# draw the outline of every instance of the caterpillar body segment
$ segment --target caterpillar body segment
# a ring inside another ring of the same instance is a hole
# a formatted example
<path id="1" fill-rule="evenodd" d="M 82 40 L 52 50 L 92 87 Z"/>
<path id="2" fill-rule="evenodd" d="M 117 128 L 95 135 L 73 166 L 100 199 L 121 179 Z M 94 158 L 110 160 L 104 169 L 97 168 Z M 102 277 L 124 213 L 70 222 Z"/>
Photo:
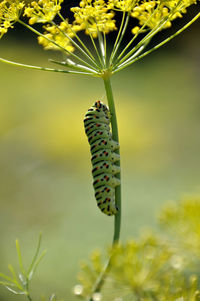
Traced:
<path id="1" fill-rule="evenodd" d="M 109 149 L 102 149 L 94 153 L 93 157 L 92 155 L 91 161 L 93 165 L 98 162 L 100 161 L 104 161 L 105 160 L 110 161 L 114 163 L 120 160 L 120 156 L 116 153 L 112 151 Z"/>
<path id="2" fill-rule="evenodd" d="M 108 186 L 104 186 L 103 188 L 101 187 L 97 189 L 95 195 L 97 202 L 98 207 L 100 208 L 102 212 L 110 216 L 113 215 L 115 215 L 117 213 L 118 209 L 115 204 L 115 189 L 112 187 Z"/>
<path id="3" fill-rule="evenodd" d="M 85 115 L 85 117 L 92 116 L 98 115 L 96 116 L 100 117 L 104 117 L 109 119 L 109 116 L 107 112 L 108 112 L 106 108 L 106 110 L 102 110 L 98 108 L 93 107 L 89 109 Z"/>
<path id="4" fill-rule="evenodd" d="M 107 185 L 103 185 L 105 186 L 99 187 L 95 190 L 95 197 L 97 200 L 102 199 L 109 198 L 113 197 L 114 189 L 115 188 Z"/>
<path id="5" fill-rule="evenodd" d="M 110 115 L 109 108 L 102 102 L 98 100 L 98 101 L 95 102 L 93 106 L 89 109 L 89 111 L 92 110 L 101 110 L 101 112 L 103 112 L 108 116 Z"/>
<path id="6" fill-rule="evenodd" d="M 102 138 L 110 138 L 112 137 L 110 132 L 106 130 L 103 131 L 98 129 L 97 131 L 93 131 L 89 136 L 88 134 L 88 142 L 91 144 L 97 140 L 101 139 Z"/>
<path id="7" fill-rule="evenodd" d="M 115 141 L 111 139 L 113 138 L 110 138 L 106 139 L 100 139 L 91 144 L 91 150 L 90 148 L 92 155 L 100 149 L 109 149 L 113 151 L 117 150 L 119 148 L 119 144 Z"/>
<path id="8" fill-rule="evenodd" d="M 110 119 L 108 117 L 104 116 L 99 116 L 96 114 L 94 115 L 90 115 L 84 118 L 84 125 L 86 126 L 92 123 L 101 123 L 109 125 L 110 121 Z"/>
<path id="9" fill-rule="evenodd" d="M 94 176 L 99 175 L 103 173 L 107 173 L 113 175 L 115 175 L 120 172 L 120 167 L 113 164 L 112 162 L 108 161 L 101 161 L 97 163 L 93 166 L 94 168 L 92 170 L 93 177 L 96 177 Z"/>
<path id="10" fill-rule="evenodd" d="M 99 187 L 105 186 L 109 184 L 110 187 L 114 188 L 119 185 L 120 185 L 120 180 L 114 176 L 106 173 L 102 173 L 104 174 L 101 174 L 95 177 L 94 178 L 93 184 L 94 188 L 95 189 Z"/>
<path id="11" fill-rule="evenodd" d="M 111 199 L 107 198 L 103 201 L 105 202 L 97 202 L 97 206 L 100 208 L 102 212 L 109 216 L 115 215 L 118 211 L 117 207 L 113 204 L 116 204 L 114 203 L 114 199 Z"/>
<path id="12" fill-rule="evenodd" d="M 91 123 L 86 127 L 85 132 L 88 137 L 90 134 L 91 133 L 94 131 L 99 130 L 103 130 L 110 131 L 110 128 L 108 124 L 100 123 Z"/>
<path id="13" fill-rule="evenodd" d="M 92 165 L 93 184 L 97 205 L 103 213 L 110 216 L 116 214 L 118 210 L 115 204 L 115 187 L 120 185 L 120 180 L 116 176 L 120 171 L 120 167 L 116 165 L 116 162 L 120 160 L 119 154 L 115 153 L 115 150 L 119 149 L 119 143 L 113 140 L 109 125 L 111 116 L 108 107 L 100 101 L 96 101 L 92 107 L 86 112 L 84 120 L 85 132 L 88 138 L 88 141 L 90 145 L 90 149 L 92 157 L 91 159 Z"/>

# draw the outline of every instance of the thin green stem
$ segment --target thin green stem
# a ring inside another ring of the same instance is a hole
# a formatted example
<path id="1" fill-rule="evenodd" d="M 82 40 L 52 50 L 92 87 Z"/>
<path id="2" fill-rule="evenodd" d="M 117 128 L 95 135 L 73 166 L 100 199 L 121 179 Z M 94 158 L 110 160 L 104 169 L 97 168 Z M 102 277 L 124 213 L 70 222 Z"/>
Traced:
<path id="1" fill-rule="evenodd" d="M 15 287 L 18 288 L 18 286 L 14 283 L 4 281 L 0 281 L 0 285 L 11 287 Z"/>
<path id="2" fill-rule="evenodd" d="M 94 67 L 89 64 L 89 63 L 82 59 L 78 56 L 72 52 L 69 51 L 63 47 L 58 44 L 54 41 L 50 39 L 32 27 L 20 20 L 18 20 L 18 22 L 36 34 L 36 35 L 41 36 L 58 47 L 63 51 L 72 56 L 81 62 L 85 65 L 89 67 L 89 68 L 93 68 Z"/>
<path id="3" fill-rule="evenodd" d="M 38 256 L 40 249 L 41 244 L 42 234 L 40 233 L 37 246 L 35 254 L 29 268 L 28 269 L 27 274 L 27 278 L 29 278 L 29 276 L 33 268 L 38 257 Z"/>
<path id="4" fill-rule="evenodd" d="M 85 72 L 73 71 L 69 70 L 55 69 L 43 67 L 38 66 L 34 66 L 20 63 L 8 60 L 1 58 L 0 57 L 0 62 L 6 63 L 12 65 L 19 67 L 23 67 L 25 68 L 38 70 L 54 72 L 64 73 L 77 74 L 84 75 L 88 75 L 95 76 L 95 74 L 90 72 L 90 73 Z"/>
<path id="5" fill-rule="evenodd" d="M 100 68 L 103 67 L 103 63 L 99 52 L 96 45 L 93 37 L 89 27 L 88 26 L 87 21 L 85 24 L 87 30 L 90 37 L 90 39 L 97 55 L 99 62 L 101 66 Z M 81 19 L 80 13 L 79 16 Z"/>
<path id="6" fill-rule="evenodd" d="M 87 67 L 80 64 L 77 64 L 72 61 L 73 60 L 67 59 L 65 60 L 67 61 L 58 61 L 51 59 L 49 59 L 49 61 L 59 65 L 64 66 L 68 68 L 74 69 L 80 71 L 85 71 L 83 72 L 87 71 L 95 74 L 99 74 L 98 72 L 93 69 L 91 69 Z"/>
<path id="7" fill-rule="evenodd" d="M 154 29 L 149 32 L 137 45 L 122 58 L 117 64 L 118 65 L 119 65 L 131 57 L 132 54 L 136 53 L 136 52 L 141 46 L 146 45 L 147 45 L 155 34 L 162 29 L 162 28 L 165 24 L 166 23 L 162 23 L 159 27 L 156 28 L 158 29 Z"/>
<path id="8" fill-rule="evenodd" d="M 132 54 L 136 53 L 137 50 L 140 49 L 141 46 L 146 45 L 150 42 L 151 38 L 159 31 L 161 30 L 162 26 L 164 26 L 165 23 L 164 23 L 160 25 L 160 27 L 155 28 L 157 29 L 152 29 L 138 44 L 123 57 L 121 59 L 116 65 L 118 66 L 125 61 L 130 58 Z M 132 43 L 133 41 L 135 37 L 132 39 Z"/>
<path id="9" fill-rule="evenodd" d="M 118 72 L 123 69 L 127 67 L 144 57 L 152 52 L 156 50 L 168 42 L 181 33 L 186 29 L 194 22 L 200 17 L 200 13 L 197 14 L 197 15 L 184 26 L 174 34 L 169 37 L 151 49 L 147 51 L 133 60 L 128 62 L 128 63 L 125 62 L 117 67 L 113 72 L 114 73 Z"/>
<path id="10" fill-rule="evenodd" d="M 27 296 L 27 297 L 29 301 L 32 301 L 32 299 L 28 293 Z"/>
<path id="11" fill-rule="evenodd" d="M 111 65 L 112 60 L 114 55 L 116 51 L 116 47 L 121 34 L 124 23 L 125 17 L 125 10 L 123 13 L 121 22 L 119 30 L 114 44 L 112 52 L 110 56 L 109 64 Z"/>
<path id="12" fill-rule="evenodd" d="M 145 42 L 147 43 L 141 46 L 140 47 L 135 53 L 132 53 L 134 54 L 130 57 L 124 62 L 120 64 L 121 68 L 123 66 L 134 59 L 134 58 L 138 57 L 138 56 L 145 48 L 148 44 L 150 42 Z M 118 67 L 120 65 L 117 64 L 116 66 Z"/>
<path id="13" fill-rule="evenodd" d="M 82 46 L 86 51 L 90 57 L 90 60 L 95 64 L 98 69 L 99 67 L 99 66 L 96 62 L 95 58 L 94 57 L 86 46 L 76 33 L 73 29 L 74 28 L 70 27 L 71 32 L 75 35 L 76 38 Z M 62 21 L 66 23 L 67 24 L 68 24 L 64 18 L 60 13 L 59 11 L 58 13 L 59 17 L 63 20 Z M 74 40 L 73 42 L 75 43 Z"/>
<path id="14" fill-rule="evenodd" d="M 107 44 L 106 35 L 104 31 L 103 36 L 104 45 L 105 53 L 105 58 L 106 68 L 107 66 Z"/>
<path id="15" fill-rule="evenodd" d="M 96 45 L 93 37 L 89 29 L 88 28 L 89 35 L 93 46 L 96 52 L 99 62 L 101 65 L 102 67 L 103 65 L 103 63 L 100 55 Z"/>
<path id="16" fill-rule="evenodd" d="M 67 37 L 74 46 L 75 47 L 82 53 L 86 56 L 86 58 L 92 62 L 92 64 L 97 66 L 97 67 L 99 71 L 99 68 L 94 60 L 79 46 L 68 34 L 61 29 L 60 28 L 56 23 L 52 21 L 51 24 L 55 26 L 65 37 Z M 93 67 L 93 70 L 97 71 L 96 67 Z"/>
<path id="17" fill-rule="evenodd" d="M 155 34 L 164 28 L 165 24 L 170 20 L 178 6 L 181 2 L 181 0 L 179 0 L 179 1 L 176 7 L 175 6 L 167 17 L 166 16 L 162 18 L 158 25 L 147 34 L 136 46 L 121 59 L 116 65 L 117 66 L 121 65 L 125 60 L 130 58 L 130 56 L 134 53 L 143 45 L 147 45 Z M 157 9 L 156 9 L 152 15 L 150 16 L 152 17 Z M 135 37 L 131 40 L 132 43 L 135 38 Z M 148 19 L 147 22 L 149 21 Z"/>
<path id="18" fill-rule="evenodd" d="M 101 55 L 103 63 L 103 68 L 106 68 L 106 51 L 104 42 L 103 37 L 101 32 L 99 30 L 97 25 L 97 32 L 99 44 L 100 49 L 101 53 Z"/>
<path id="19" fill-rule="evenodd" d="M 150 16 L 140 29 L 138 31 L 130 41 L 125 47 L 118 57 L 117 60 L 118 58 L 118 62 L 119 60 L 123 55 L 126 51 L 131 45 L 133 43 L 140 33 L 142 33 L 145 27 L 158 10 L 159 6 L 154 10 L 154 11 L 152 15 L 150 15 Z"/>
<path id="20" fill-rule="evenodd" d="M 116 114 L 114 101 L 111 83 L 109 74 L 108 76 L 107 74 L 103 79 L 104 81 L 104 85 L 106 92 L 108 103 L 109 108 L 111 116 L 112 138 L 117 142 L 119 142 L 118 130 L 117 119 Z M 119 241 L 121 224 L 121 185 L 118 185 L 115 190 L 115 203 L 118 208 L 118 213 L 115 215 L 114 220 L 114 230 L 113 243 L 117 243 Z M 120 180 L 121 176 L 121 173 L 119 173 L 116 175 Z M 116 153 L 120 154 L 119 148 L 116 152 Z M 120 160 L 117 165 L 120 166 Z"/>
<path id="21" fill-rule="evenodd" d="M 116 45 L 113 47 L 115 47 L 114 51 L 111 56 L 110 64 L 112 64 L 115 58 L 117 52 L 121 43 L 127 28 L 129 21 L 130 16 L 128 13 L 125 21 L 125 23 L 124 25 L 125 11 L 123 14 L 123 17 L 120 28 L 120 32 L 121 36 L 118 35 L 118 36 L 116 40 Z M 123 27 L 123 31 L 122 29 Z"/>
<path id="22" fill-rule="evenodd" d="M 16 247 L 18 258 L 20 268 L 23 275 L 26 276 L 26 272 L 23 265 L 21 252 L 19 242 L 20 241 L 16 240 Z"/>
<path id="23" fill-rule="evenodd" d="M 111 116 L 112 137 L 115 141 L 119 142 L 118 129 L 117 120 L 114 101 L 111 83 L 110 78 L 110 74 L 108 73 L 103 76 L 103 77 L 108 103 L 109 108 Z M 115 215 L 114 220 L 114 232 L 112 245 L 114 246 L 115 244 L 119 242 L 121 225 L 121 185 L 120 185 L 116 187 L 115 192 L 115 203 L 118 208 L 118 213 Z M 111 266 L 110 264 L 111 262 L 111 256 L 106 263 L 104 268 L 102 272 L 96 282 L 93 289 L 93 293 L 98 292 L 100 292 Z M 121 176 L 121 173 L 119 173 L 116 175 L 120 180 Z M 87 300 L 90 301 L 94 301 L 92 296 Z M 116 152 L 116 153 L 120 154 L 119 148 Z M 120 161 L 116 163 L 120 166 Z"/>
<path id="24" fill-rule="evenodd" d="M 111 258 L 109 258 L 104 267 L 95 284 L 93 290 L 93 295 L 96 292 L 100 292 L 101 289 L 104 283 L 106 277 L 108 273 L 110 268 L 110 264 Z M 90 301 L 94 301 L 92 296 L 87 300 Z"/>

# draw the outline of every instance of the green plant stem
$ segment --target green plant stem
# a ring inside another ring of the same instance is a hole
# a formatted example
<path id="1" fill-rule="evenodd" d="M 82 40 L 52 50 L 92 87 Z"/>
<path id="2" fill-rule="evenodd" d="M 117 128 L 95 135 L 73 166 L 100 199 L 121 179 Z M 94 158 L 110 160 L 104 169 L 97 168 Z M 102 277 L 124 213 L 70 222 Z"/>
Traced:
<path id="1" fill-rule="evenodd" d="M 94 64 L 95 64 L 98 69 L 99 67 L 99 66 L 96 62 L 94 56 L 93 56 L 88 48 L 84 43 L 79 37 L 73 29 L 72 27 L 68 28 L 70 29 L 73 34 L 74 34 L 76 38 L 82 46 L 84 48 L 91 58 Z M 63 23 L 64 21 L 66 25 L 67 24 L 68 27 L 68 23 L 60 13 L 61 12 L 58 12 L 58 16 L 62 19 Z"/>
<path id="2" fill-rule="evenodd" d="M 43 67 L 38 66 L 34 66 L 20 63 L 8 60 L 1 58 L 0 57 L 0 62 L 6 63 L 12 65 L 19 67 L 27 68 L 32 69 L 44 71 L 56 72 L 65 73 L 75 74 L 86 75 L 90 75 L 95 76 L 95 74 L 87 72 L 82 72 L 69 70 L 55 69 Z"/>
<path id="3" fill-rule="evenodd" d="M 112 89 L 109 72 L 105 72 L 105 73 L 102 77 L 104 81 L 104 85 L 106 92 L 108 103 L 109 108 L 111 115 L 112 139 L 119 143 L 117 120 L 114 101 Z M 115 192 L 115 203 L 118 208 L 118 212 L 114 217 L 114 228 L 113 243 L 112 241 L 113 246 L 117 243 L 119 242 L 121 225 L 121 185 L 120 185 L 116 187 Z M 104 268 L 102 272 L 96 282 L 93 289 L 93 293 L 98 292 L 100 292 L 110 268 L 111 256 L 106 263 Z M 119 173 L 116 175 L 120 180 L 121 176 L 121 173 Z M 87 301 L 93 301 L 93 297 L 92 297 Z M 116 153 L 120 154 L 119 148 L 116 152 Z M 117 165 L 120 166 L 120 160 Z"/>
<path id="4" fill-rule="evenodd" d="M 28 300 L 31 301 L 32 301 L 32 297 L 31 299 L 30 295 L 27 295 Z"/>
<path id="5" fill-rule="evenodd" d="M 108 102 L 109 109 L 111 114 L 111 116 L 112 138 L 117 142 L 119 142 L 118 130 L 116 113 L 111 83 L 109 74 L 105 74 L 103 78 Z M 121 224 L 121 185 L 118 185 L 115 190 L 115 203 L 119 210 L 118 211 L 114 218 L 114 229 L 113 244 L 117 243 L 119 241 Z M 121 174 L 119 172 L 116 176 L 120 179 L 121 178 Z M 115 152 L 119 154 L 120 154 L 119 149 Z M 120 166 L 120 161 L 119 161 L 117 165 Z"/>
<path id="6" fill-rule="evenodd" d="M 125 21 L 125 12 L 123 12 L 123 15 L 120 27 L 117 38 L 115 44 L 113 48 L 113 51 L 111 55 L 110 61 L 110 65 L 114 64 L 115 58 L 116 55 L 121 43 L 127 28 L 129 21 L 130 16 L 131 15 L 127 14 L 126 19 Z"/>
<path id="7" fill-rule="evenodd" d="M 56 23 L 52 21 L 51 24 L 55 26 L 65 37 L 67 37 L 74 46 L 75 47 L 82 53 L 94 64 L 96 64 L 96 62 L 81 48 L 67 33 L 61 29 L 60 28 Z M 92 70 L 96 70 L 97 71 L 96 67 L 99 69 L 98 65 Z"/>

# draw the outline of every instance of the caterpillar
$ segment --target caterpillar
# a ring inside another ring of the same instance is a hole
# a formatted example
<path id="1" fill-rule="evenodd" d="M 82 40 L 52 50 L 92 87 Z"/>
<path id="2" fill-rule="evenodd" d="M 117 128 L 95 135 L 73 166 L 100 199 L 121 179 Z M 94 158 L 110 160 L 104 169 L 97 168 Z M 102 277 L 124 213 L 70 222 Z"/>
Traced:
<path id="1" fill-rule="evenodd" d="M 115 187 L 120 185 L 120 181 L 115 175 L 120 172 L 120 167 L 115 164 L 120 158 L 119 154 L 116 153 L 115 150 L 119 149 L 119 144 L 112 139 L 112 134 L 110 130 L 110 113 L 108 107 L 99 100 L 94 103 L 94 105 L 89 108 L 85 115 L 84 122 L 85 132 L 87 136 L 90 145 L 92 169 L 93 183 L 96 201 L 98 206 L 102 212 L 109 216 L 114 215 L 118 212 L 118 208 L 115 204 Z"/>

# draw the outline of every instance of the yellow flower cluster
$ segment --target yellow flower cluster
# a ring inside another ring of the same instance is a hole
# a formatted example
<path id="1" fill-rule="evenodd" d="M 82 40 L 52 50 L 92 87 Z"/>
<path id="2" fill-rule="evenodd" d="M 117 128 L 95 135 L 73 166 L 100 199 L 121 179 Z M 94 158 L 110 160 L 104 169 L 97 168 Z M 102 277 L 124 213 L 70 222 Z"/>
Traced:
<path id="1" fill-rule="evenodd" d="M 161 22 L 165 23 L 162 28 L 167 28 L 171 26 L 170 18 L 169 20 L 168 18 L 169 14 L 169 9 L 166 7 L 157 3 L 157 1 L 145 1 L 147 2 L 143 2 L 141 5 L 134 7 L 134 8 L 131 13 L 131 16 L 138 19 L 139 21 L 139 25 L 143 26 L 143 25 L 151 29 L 155 29 Z M 135 33 L 135 27 L 131 32 Z"/>
<path id="2" fill-rule="evenodd" d="M 139 2 L 139 0 L 109 0 L 108 2 L 108 6 L 110 9 L 114 9 L 120 11 L 128 12 L 132 11 L 132 10 Z"/>
<path id="3" fill-rule="evenodd" d="M 185 8 L 193 4 L 196 4 L 197 2 L 197 0 L 160 0 L 161 4 L 164 4 L 170 8 L 181 7 L 185 7 Z"/>
<path id="4" fill-rule="evenodd" d="M 29 24 L 31 25 L 35 23 L 44 23 L 52 21 L 61 8 L 61 3 L 65 0 L 39 0 L 38 2 L 34 1 L 31 2 L 29 6 L 25 8 L 24 16 L 25 15 L 29 18 Z"/>
<path id="5" fill-rule="evenodd" d="M 12 28 L 14 23 L 19 19 L 21 13 L 24 6 L 25 5 L 23 1 L 15 0 L 17 1 L 5 0 L 0 3 L 0 39 L 8 30 L 8 28 Z"/>
<path id="6" fill-rule="evenodd" d="M 75 22 L 74 20 L 74 25 L 77 31 L 78 30 L 85 30 L 86 34 L 90 34 L 94 37 L 98 37 L 98 31 L 106 34 L 112 31 L 117 29 L 115 23 L 114 17 L 114 13 L 113 12 L 109 10 L 109 6 L 107 4 L 104 0 L 82 0 L 79 5 L 79 7 L 75 7 L 71 8 L 71 10 L 74 14 Z"/>
<path id="7" fill-rule="evenodd" d="M 157 300 L 162 301 L 200 301 L 200 295 L 199 268 L 200 260 L 200 198 L 183 200 L 178 203 L 172 202 L 164 207 L 160 215 L 160 223 L 167 233 L 162 234 L 160 230 L 158 236 L 150 230 L 145 232 L 138 240 L 130 240 L 124 244 L 118 243 L 110 248 L 106 253 L 110 260 L 107 272 L 101 292 L 102 299 L 106 301 L 110 301 L 112 291 L 112 300 L 132 300 L 153 301 Z M 93 294 L 95 285 L 104 270 L 104 254 L 95 250 L 88 263 L 81 264 L 81 270 L 78 276 L 79 284 L 75 287 L 74 293 L 78 296 L 89 300 Z"/>
<path id="8" fill-rule="evenodd" d="M 101 33 L 106 34 L 117 29 L 114 11 L 120 11 L 139 21 L 138 24 L 132 30 L 132 34 L 137 34 L 140 29 L 140 32 L 144 32 L 148 30 L 152 30 L 156 33 L 158 31 L 171 26 L 171 22 L 175 19 L 182 16 L 182 14 L 186 12 L 187 7 L 200 1 L 198 0 L 81 0 L 79 6 L 70 8 L 74 15 L 74 22 L 71 24 L 60 15 L 61 5 L 64 0 L 46 0 L 30 1 L 26 6 L 24 1 L 16 0 L 17 1 L 9 0 L 0 1 L 0 38 L 7 32 L 8 28 L 12 28 L 14 23 L 21 20 L 18 20 L 24 9 L 24 16 L 28 17 L 30 26 L 36 23 L 46 23 L 44 27 L 45 33 L 39 37 L 39 43 L 43 45 L 45 49 L 59 49 L 64 48 L 71 53 L 74 49 L 69 38 L 74 38 L 77 31 L 83 31 L 95 38 Z M 58 25 L 53 24 L 53 20 L 57 14 L 60 17 L 62 22 Z"/>
<path id="9" fill-rule="evenodd" d="M 186 13 L 186 8 L 191 5 L 198 2 L 195 0 L 143 0 L 137 5 L 132 9 L 130 13 L 132 17 L 138 19 L 140 27 L 141 25 L 145 30 L 145 28 L 154 29 L 159 29 L 157 28 L 163 29 L 167 28 L 171 26 L 171 21 L 179 17 L 182 17 L 182 13 Z M 139 29 L 138 25 L 137 27 L 133 28 L 132 32 L 135 34 Z"/>
<path id="10" fill-rule="evenodd" d="M 160 30 L 171 26 L 171 21 L 178 17 L 182 17 L 182 14 L 186 12 L 186 8 L 191 5 L 197 3 L 198 0 L 81 0 L 79 6 L 70 8 L 74 15 L 74 21 L 71 27 L 76 32 L 84 30 L 87 34 L 91 34 L 95 39 L 98 35 L 98 31 L 106 34 L 116 29 L 116 22 L 114 18 L 114 10 L 128 13 L 132 17 L 138 20 L 138 26 L 133 28 L 132 33 L 135 34 L 143 27 L 143 31 L 150 29 Z M 70 45 L 67 37 L 59 29 L 59 25 L 57 28 L 50 26 L 53 19 L 61 11 L 61 3 L 65 0 L 45 0 L 31 1 L 30 4 L 25 7 L 24 1 L 16 0 L 17 1 L 7 0 L 3 0 L 0 4 L 0 37 L 7 32 L 8 28 L 13 26 L 14 23 L 18 20 L 23 8 L 24 8 L 24 15 L 29 18 L 29 24 L 32 25 L 36 23 L 51 23 L 45 27 L 46 32 L 45 36 L 51 36 L 52 39 L 59 41 L 59 45 Z M 41 36 L 39 40 L 46 48 L 54 48 L 56 47 L 49 43 L 47 39 L 46 44 Z M 72 34 L 72 29 L 67 34 Z M 67 28 L 69 25 L 68 21 L 66 26 Z M 66 32 L 66 28 L 64 28 L 63 32 Z M 61 22 L 60 27 L 64 26 Z"/>
<path id="11" fill-rule="evenodd" d="M 47 31 L 43 34 L 43 36 L 38 37 L 39 44 L 43 45 L 44 49 L 49 50 L 47 49 L 57 50 L 61 50 L 61 47 L 70 52 L 74 52 L 74 48 L 71 43 L 69 37 L 72 38 L 74 37 L 74 31 L 71 30 L 71 26 L 68 22 L 67 19 L 64 23 L 62 21 L 60 25 L 50 25 L 48 24 L 43 28 Z M 55 44 L 51 42 L 51 41 L 55 42 Z"/>
<path id="12" fill-rule="evenodd" d="M 176 235 L 183 245 L 184 249 L 189 249 L 193 254 L 192 259 L 195 255 L 199 257 L 200 241 L 200 198 L 187 198 L 189 199 L 184 199 L 179 202 L 171 202 L 166 205 L 163 209 L 159 217 L 160 223 L 167 230 L 174 235 Z"/>

